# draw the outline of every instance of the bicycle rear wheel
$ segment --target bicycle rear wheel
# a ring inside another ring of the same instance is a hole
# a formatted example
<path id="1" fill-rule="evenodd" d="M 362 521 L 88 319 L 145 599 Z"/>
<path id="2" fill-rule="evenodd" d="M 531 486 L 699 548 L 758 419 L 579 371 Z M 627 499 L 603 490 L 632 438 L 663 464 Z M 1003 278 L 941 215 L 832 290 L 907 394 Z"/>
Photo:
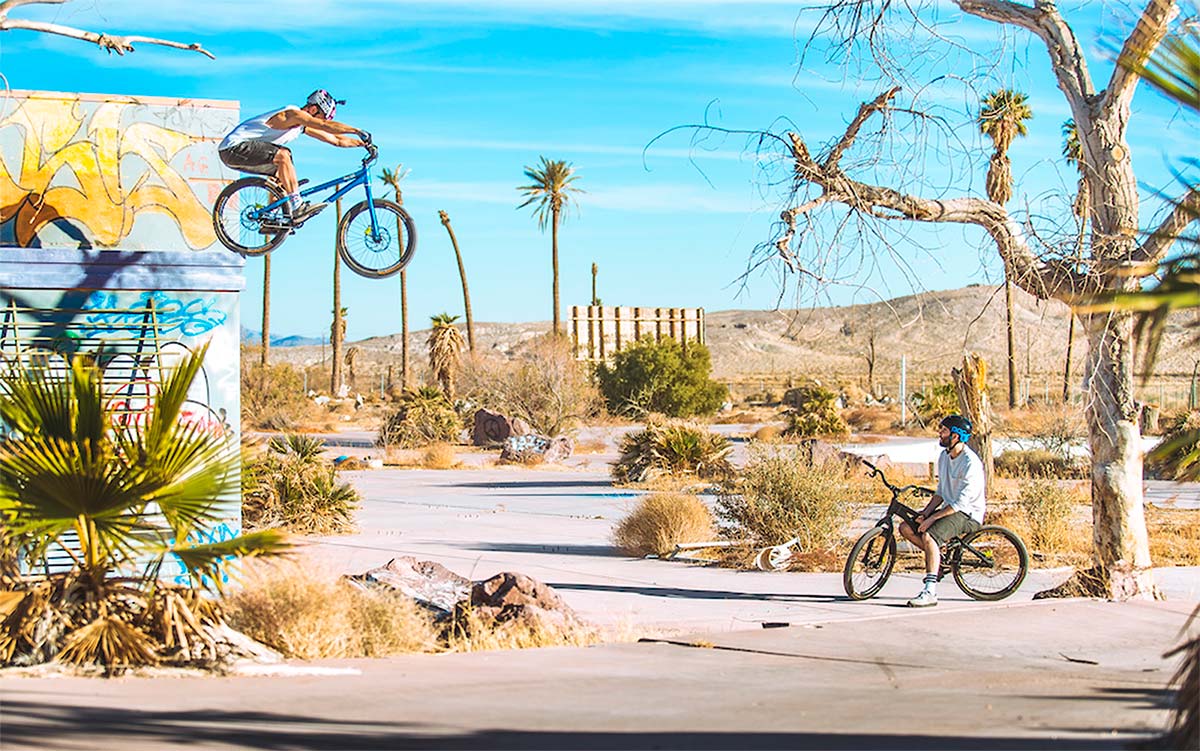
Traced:
<path id="1" fill-rule="evenodd" d="M 953 578 L 962 591 L 974 599 L 991 601 L 1003 599 L 1016 591 L 1022 583 L 1028 571 L 1028 553 L 1021 539 L 1013 532 L 1003 527 L 993 525 L 982 527 L 963 538 L 957 559 L 952 565 Z"/>
<path id="2" fill-rule="evenodd" d="M 270 230 L 270 227 L 285 227 L 289 222 L 282 205 L 264 215 L 260 213 L 263 208 L 284 198 L 281 190 L 262 178 L 250 177 L 235 181 L 222 190 L 214 203 L 213 212 L 214 227 L 217 237 L 228 249 L 245 256 L 260 256 L 272 250 L 285 240 L 289 232 L 285 229 Z"/>
<path id="3" fill-rule="evenodd" d="M 374 199 L 376 225 L 372 227 L 371 214 L 366 200 L 357 204 L 344 215 L 338 228 L 337 247 L 340 257 L 354 272 L 368 278 L 384 278 L 400 272 L 412 259 L 416 245 L 416 232 L 414 222 L 400 205 L 385 199 Z"/>
<path id="4" fill-rule="evenodd" d="M 843 574 L 843 583 L 846 594 L 853 600 L 864 600 L 874 596 L 881 590 L 890 575 L 896 559 L 896 540 L 891 530 L 881 527 L 875 527 L 858 539 L 847 559 Z"/>

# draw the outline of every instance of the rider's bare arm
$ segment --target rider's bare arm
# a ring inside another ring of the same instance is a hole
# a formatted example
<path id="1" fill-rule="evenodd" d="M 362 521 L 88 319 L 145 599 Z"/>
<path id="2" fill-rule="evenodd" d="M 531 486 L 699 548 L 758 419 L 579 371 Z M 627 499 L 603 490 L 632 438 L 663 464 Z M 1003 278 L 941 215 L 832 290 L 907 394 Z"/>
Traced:
<path id="1" fill-rule="evenodd" d="M 296 127 L 304 127 L 309 135 L 316 137 L 316 133 L 347 135 L 357 135 L 360 131 L 353 127 L 341 122 L 316 117 L 301 109 L 285 109 L 272 115 L 266 122 L 267 126 L 279 130 L 284 130 Z"/>
<path id="2" fill-rule="evenodd" d="M 335 146 L 344 147 L 354 147 L 363 146 L 364 142 L 359 138 L 346 135 L 329 133 L 317 130 L 306 129 L 306 134 L 318 140 Z"/>

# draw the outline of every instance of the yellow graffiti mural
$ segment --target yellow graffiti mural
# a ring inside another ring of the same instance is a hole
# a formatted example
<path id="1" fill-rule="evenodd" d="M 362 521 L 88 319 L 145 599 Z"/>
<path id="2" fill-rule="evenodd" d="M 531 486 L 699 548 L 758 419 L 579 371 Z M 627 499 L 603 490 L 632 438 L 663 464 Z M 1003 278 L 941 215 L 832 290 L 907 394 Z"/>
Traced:
<path id="1" fill-rule="evenodd" d="M 0 123 L 0 134 L 9 127 L 23 132 L 20 165 L 14 172 L 0 157 L 0 225 L 12 220 L 16 244 L 28 248 L 42 228 L 61 219 L 85 227 L 94 246 L 115 248 L 131 234 L 136 217 L 143 212 L 161 213 L 173 218 L 188 248 L 206 248 L 215 242 L 210 215 L 185 178 L 169 164 L 172 158 L 198 141 L 195 137 L 151 123 L 135 122 L 121 128 L 122 103 L 100 103 L 88 117 L 81 102 L 64 99 L 28 99 Z M 131 187 L 123 187 L 122 168 L 127 179 L 136 176 Z"/>

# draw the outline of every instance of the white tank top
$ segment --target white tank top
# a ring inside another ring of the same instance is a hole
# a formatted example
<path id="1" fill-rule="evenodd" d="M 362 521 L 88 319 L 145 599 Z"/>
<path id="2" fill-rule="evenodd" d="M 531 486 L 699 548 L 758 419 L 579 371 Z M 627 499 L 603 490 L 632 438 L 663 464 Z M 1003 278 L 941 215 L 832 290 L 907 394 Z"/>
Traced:
<path id="1" fill-rule="evenodd" d="M 281 146 L 293 140 L 304 131 L 303 125 L 284 130 L 275 129 L 268 126 L 267 121 L 277 113 L 288 110 L 300 110 L 296 105 L 289 105 L 281 109 L 272 110 L 248 119 L 236 126 L 223 140 L 218 148 L 222 150 L 229 148 L 237 144 L 249 141 L 258 141 L 269 142 Z"/>

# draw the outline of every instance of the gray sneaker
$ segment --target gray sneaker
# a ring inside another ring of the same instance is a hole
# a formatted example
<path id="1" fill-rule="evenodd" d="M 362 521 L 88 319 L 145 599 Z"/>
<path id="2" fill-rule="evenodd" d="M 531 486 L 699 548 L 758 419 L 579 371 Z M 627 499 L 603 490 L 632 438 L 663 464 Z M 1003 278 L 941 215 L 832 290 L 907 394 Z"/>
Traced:
<path id="1" fill-rule="evenodd" d="M 323 210 L 329 204 L 323 203 L 311 203 L 306 201 L 297 207 L 293 208 L 291 212 L 291 218 L 293 225 L 299 225 Z"/>
<path id="2" fill-rule="evenodd" d="M 909 607 L 929 607 L 938 605 L 936 594 L 928 590 L 923 589 L 917 596 L 911 599 L 907 603 Z"/>

